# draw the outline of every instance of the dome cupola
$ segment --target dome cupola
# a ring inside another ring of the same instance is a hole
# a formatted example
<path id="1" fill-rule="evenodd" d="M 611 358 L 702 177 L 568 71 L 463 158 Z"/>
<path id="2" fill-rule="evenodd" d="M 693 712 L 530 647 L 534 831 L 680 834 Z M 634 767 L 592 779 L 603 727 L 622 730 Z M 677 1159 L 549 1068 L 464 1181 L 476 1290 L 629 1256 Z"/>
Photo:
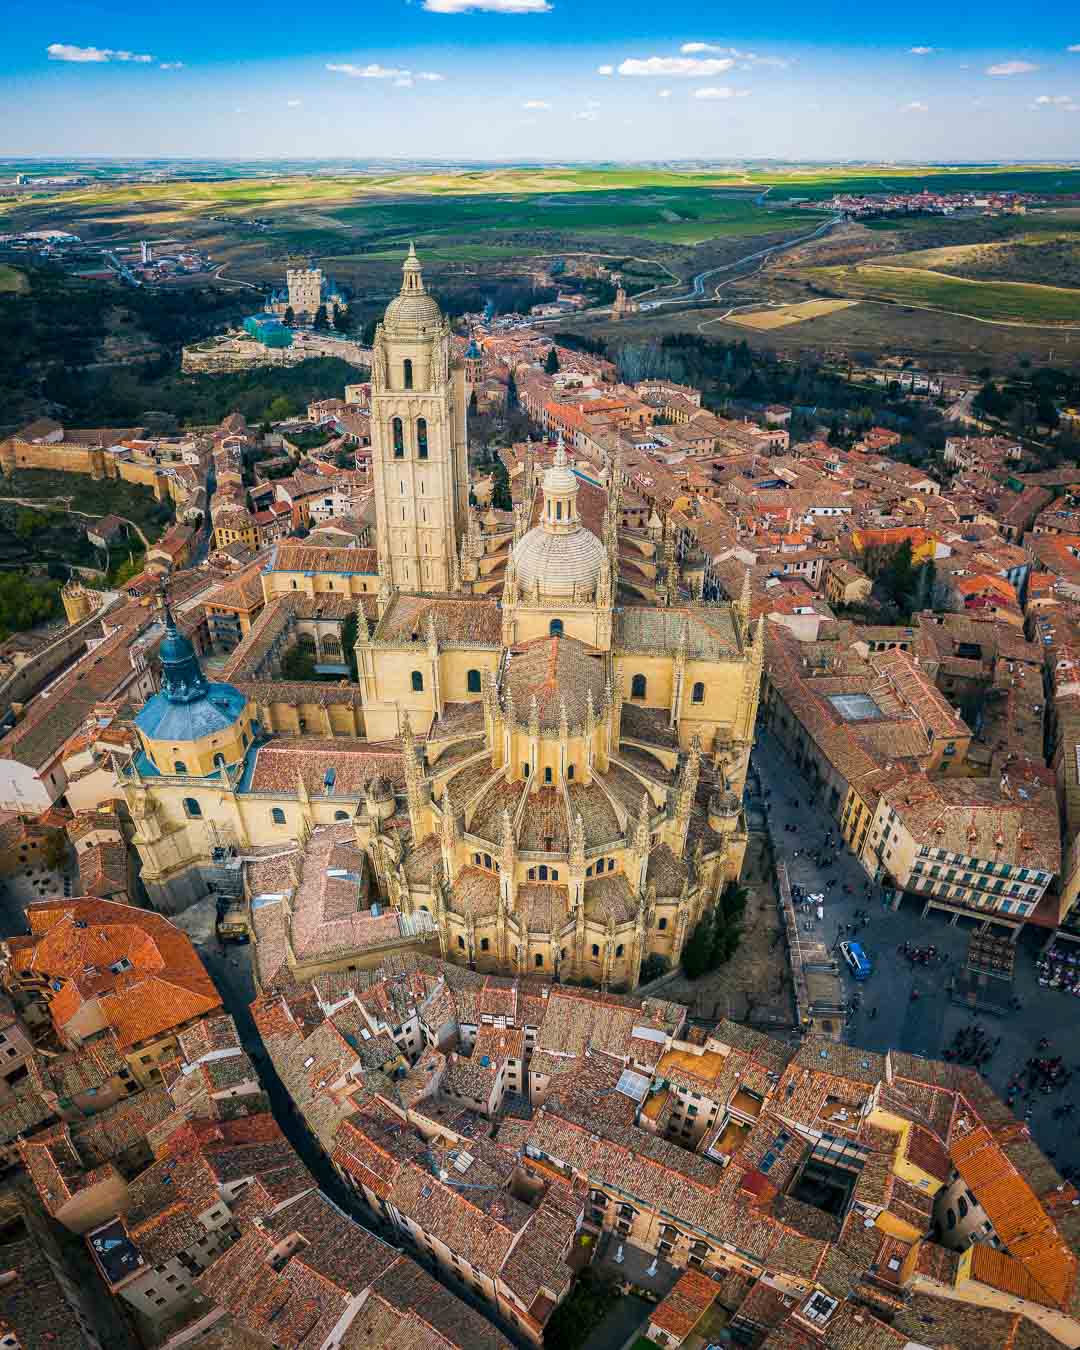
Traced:
<path id="1" fill-rule="evenodd" d="M 414 245 L 410 243 L 409 253 L 403 265 L 403 277 L 400 292 L 386 309 L 383 322 L 385 329 L 391 334 L 397 336 L 418 336 L 442 325 L 443 315 L 436 299 L 426 292 L 420 263 Z"/>
<path id="2" fill-rule="evenodd" d="M 594 591 L 605 556 L 604 546 L 596 536 L 582 526 L 578 513 L 579 482 L 569 465 L 561 437 L 552 465 L 541 480 L 544 500 L 540 524 L 526 534 L 515 547 L 512 554 L 518 583 L 526 594 L 538 588 L 542 596 L 574 598 Z"/>

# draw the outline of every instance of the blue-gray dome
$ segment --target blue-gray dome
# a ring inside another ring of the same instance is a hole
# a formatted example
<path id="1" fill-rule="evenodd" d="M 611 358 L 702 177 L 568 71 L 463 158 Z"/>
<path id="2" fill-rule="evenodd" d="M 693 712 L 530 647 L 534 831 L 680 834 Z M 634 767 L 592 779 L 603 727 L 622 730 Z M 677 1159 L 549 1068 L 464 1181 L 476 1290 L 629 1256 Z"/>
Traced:
<path id="1" fill-rule="evenodd" d="M 159 649 L 159 656 L 162 666 L 162 687 L 136 716 L 136 727 L 149 739 L 172 742 L 193 741 L 222 731 L 234 725 L 246 706 L 245 695 L 228 683 L 210 683 L 205 679 L 192 642 L 177 630 L 171 611 L 166 605 L 166 633 Z"/>

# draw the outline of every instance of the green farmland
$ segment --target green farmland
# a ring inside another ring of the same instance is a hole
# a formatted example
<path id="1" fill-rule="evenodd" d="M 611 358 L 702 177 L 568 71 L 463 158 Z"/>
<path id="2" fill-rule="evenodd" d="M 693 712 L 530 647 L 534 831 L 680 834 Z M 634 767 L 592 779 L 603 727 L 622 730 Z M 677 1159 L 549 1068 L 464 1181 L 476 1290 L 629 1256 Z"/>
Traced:
<path id="1" fill-rule="evenodd" d="M 1080 290 L 1011 282 L 970 280 L 923 269 L 880 265 L 857 265 L 806 269 L 801 275 L 807 280 L 832 293 L 854 298 L 871 298 L 955 313 L 989 321 L 1036 324 L 1080 324 Z"/>

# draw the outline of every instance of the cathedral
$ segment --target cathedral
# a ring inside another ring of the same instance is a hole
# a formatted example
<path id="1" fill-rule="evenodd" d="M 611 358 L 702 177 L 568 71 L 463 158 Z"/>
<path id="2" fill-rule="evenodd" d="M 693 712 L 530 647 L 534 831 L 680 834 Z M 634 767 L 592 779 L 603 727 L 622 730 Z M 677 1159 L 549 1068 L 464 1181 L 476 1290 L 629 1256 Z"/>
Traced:
<path id="1" fill-rule="evenodd" d="M 513 519 L 485 521 L 470 507 L 466 420 L 474 368 L 454 357 L 450 329 L 410 248 L 401 289 L 376 332 L 372 376 L 372 449 L 377 528 L 376 550 L 274 548 L 264 566 L 265 609 L 217 682 L 204 676 L 192 647 L 168 618 L 161 689 L 136 717 L 141 749 L 120 771 L 148 893 L 160 908 L 181 909 L 218 882 L 223 858 L 291 858 L 274 894 L 292 893 L 283 910 L 282 959 L 305 972 L 362 965 L 363 925 L 341 921 L 368 914 L 402 917 L 401 930 L 443 957 L 483 970 L 540 974 L 630 989 L 650 954 L 676 962 L 696 920 L 741 869 L 747 840 L 742 802 L 763 661 L 763 627 L 750 624 L 748 594 L 732 605 L 701 604 L 682 590 L 673 547 L 666 550 L 651 604 L 619 579 L 624 551 L 636 543 L 618 528 L 621 481 L 614 463 L 604 491 L 580 474 L 561 444 L 516 481 Z M 275 652 L 315 615 L 323 625 L 356 617 L 356 679 L 285 687 L 274 677 Z M 348 878 L 345 890 L 312 880 L 315 855 L 345 861 L 324 873 Z M 259 905 L 258 881 L 246 885 L 248 904 Z"/>

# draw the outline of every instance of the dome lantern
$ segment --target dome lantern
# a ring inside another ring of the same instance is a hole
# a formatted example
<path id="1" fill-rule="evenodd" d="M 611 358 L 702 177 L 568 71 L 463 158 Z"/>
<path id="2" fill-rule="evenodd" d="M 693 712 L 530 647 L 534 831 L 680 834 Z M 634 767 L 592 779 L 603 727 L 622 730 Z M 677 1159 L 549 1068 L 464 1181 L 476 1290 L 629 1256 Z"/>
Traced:
<path id="1" fill-rule="evenodd" d="M 541 481 L 544 499 L 541 523 L 524 535 L 514 547 L 511 556 L 517 581 L 525 593 L 552 598 L 579 599 L 595 593 L 605 551 L 602 542 L 581 524 L 577 502 L 579 483 L 569 464 L 561 438 L 553 462 Z"/>

